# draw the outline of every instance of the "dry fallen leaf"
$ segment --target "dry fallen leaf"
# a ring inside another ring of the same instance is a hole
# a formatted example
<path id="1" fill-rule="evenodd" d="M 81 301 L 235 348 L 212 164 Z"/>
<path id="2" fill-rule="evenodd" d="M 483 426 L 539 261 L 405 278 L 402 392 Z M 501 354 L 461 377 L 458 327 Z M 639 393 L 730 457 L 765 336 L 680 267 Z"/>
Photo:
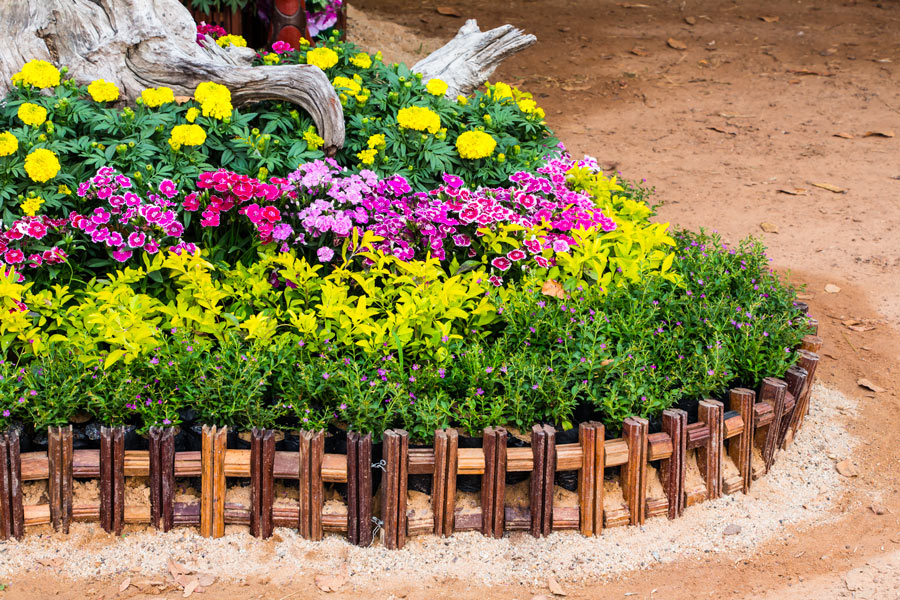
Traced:
<path id="1" fill-rule="evenodd" d="M 805 300 L 813 299 L 816 295 L 809 293 L 798 293 L 797 296 L 798 299 Z"/>
<path id="2" fill-rule="evenodd" d="M 119 587 L 119 592 L 123 592 L 128 589 L 131 585 L 131 578 L 125 578 L 127 579 L 123 580 Z"/>
<path id="3" fill-rule="evenodd" d="M 877 393 L 882 393 L 886 391 L 886 389 L 876 384 L 865 378 L 860 378 L 856 381 L 858 385 L 865 388 Z"/>
<path id="4" fill-rule="evenodd" d="M 851 461 L 848 459 L 844 459 L 846 460 L 841 461 L 835 465 L 836 470 L 843 476 L 850 478 L 858 476 L 858 471 Z"/>
<path id="5" fill-rule="evenodd" d="M 617 5 L 623 8 L 629 8 L 627 9 L 636 8 L 651 8 L 651 6 L 647 4 L 639 3 L 618 3 Z"/>
<path id="6" fill-rule="evenodd" d="M 803 188 L 780 188 L 775 191 L 782 193 L 790 195 L 807 195 L 807 190 Z"/>
<path id="7" fill-rule="evenodd" d="M 844 139 L 853 139 L 853 135 L 849 133 L 843 132 L 838 132 L 833 135 L 833 137 L 836 137 Z"/>
<path id="8" fill-rule="evenodd" d="M 547 280 L 543 285 L 541 289 L 542 294 L 562 299 L 566 299 L 568 297 L 561 285 L 554 280 Z"/>
<path id="9" fill-rule="evenodd" d="M 692 26 L 696 24 L 697 20 L 694 16 L 688 16 L 684 18 L 684 22 Z"/>
<path id="10" fill-rule="evenodd" d="M 726 536 L 735 535 L 740 533 L 742 529 L 740 525 L 734 524 L 730 524 L 723 530 L 723 535 Z"/>
<path id="11" fill-rule="evenodd" d="M 883 515 L 887 512 L 885 508 L 883 506 L 877 505 L 872 505 L 869 507 L 875 515 Z"/>
<path id="12" fill-rule="evenodd" d="M 850 325 L 846 327 L 851 331 L 858 332 L 864 332 L 874 330 L 876 327 L 872 325 Z"/>
<path id="13" fill-rule="evenodd" d="M 738 134 L 735 132 L 726 130 L 716 126 L 710 126 L 706 128 L 716 132 L 729 135 L 735 136 Z"/>
<path id="14" fill-rule="evenodd" d="M 759 19 L 767 23 L 772 23 L 777 22 L 781 19 L 780 18 L 779 16 L 760 16 Z"/>
<path id="15" fill-rule="evenodd" d="M 667 41 L 667 45 L 672 48 L 678 50 L 687 50 L 687 45 L 683 42 L 674 38 L 669 38 Z"/>
<path id="16" fill-rule="evenodd" d="M 551 576 L 548 580 L 548 588 L 554 596 L 565 596 L 567 595 L 555 578 Z"/>
<path id="17" fill-rule="evenodd" d="M 186 567 L 175 562 L 170 558 L 169 558 L 167 562 L 167 567 L 169 572 L 173 578 L 177 580 L 178 576 L 189 572 Z"/>
<path id="18" fill-rule="evenodd" d="M 176 103 L 180 105 L 190 101 L 193 99 L 191 96 L 174 96 L 174 99 Z"/>
<path id="19" fill-rule="evenodd" d="M 317 587 L 324 592 L 332 592 L 337 591 L 346 584 L 349 578 L 348 568 L 345 563 L 340 570 L 335 574 L 329 575 L 321 574 L 316 576 L 314 580 Z"/>
<path id="20" fill-rule="evenodd" d="M 206 588 L 211 586 L 215 583 L 216 579 L 215 575 L 209 574 L 200 574 L 198 578 L 200 586 Z"/>
<path id="21" fill-rule="evenodd" d="M 190 597 L 199 586 L 199 580 L 195 578 L 184 587 L 183 596 L 181 596 L 185 598 Z"/>
<path id="22" fill-rule="evenodd" d="M 765 222 L 760 223 L 760 227 L 764 232 L 769 233 L 778 233 L 778 226 L 772 223 Z"/>
<path id="23" fill-rule="evenodd" d="M 829 72 L 817 71 L 805 68 L 799 68 L 795 69 L 787 69 L 787 72 L 799 75 L 812 76 L 833 77 L 836 73 Z"/>
<path id="24" fill-rule="evenodd" d="M 633 55 L 643 57 L 649 56 L 649 53 L 644 49 L 639 47 L 635 47 L 630 51 Z"/>
<path id="25" fill-rule="evenodd" d="M 453 7 L 445 6 L 437 6 L 436 11 L 440 14 L 445 16 L 456 17 L 461 17 L 462 15 L 458 10 Z"/>
<path id="26" fill-rule="evenodd" d="M 841 194 L 846 193 L 846 190 L 828 183 L 821 183 L 811 182 L 811 185 L 835 193 L 839 193 Z"/>
<path id="27" fill-rule="evenodd" d="M 834 284 L 828 283 L 830 284 L 826 284 L 824 289 L 827 293 L 831 293 L 833 294 L 838 293 L 842 290 L 841 289 L 840 287 Z"/>
<path id="28" fill-rule="evenodd" d="M 880 137 L 891 138 L 895 137 L 894 130 L 887 130 L 885 131 L 867 131 L 864 135 L 864 137 Z"/>

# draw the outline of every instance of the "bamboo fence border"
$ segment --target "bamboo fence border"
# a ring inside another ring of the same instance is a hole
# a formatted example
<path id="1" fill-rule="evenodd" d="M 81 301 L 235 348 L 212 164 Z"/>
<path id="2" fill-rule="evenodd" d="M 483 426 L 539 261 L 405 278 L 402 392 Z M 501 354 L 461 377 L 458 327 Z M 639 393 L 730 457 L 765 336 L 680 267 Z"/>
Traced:
<path id="1" fill-rule="evenodd" d="M 649 434 L 647 420 L 636 417 L 625 418 L 620 438 L 606 440 L 604 425 L 594 422 L 580 423 L 578 443 L 557 444 L 553 426 L 534 425 L 531 447 L 507 447 L 507 431 L 499 427 L 485 428 L 482 448 L 460 448 L 456 430 L 436 430 L 433 448 L 409 448 L 408 433 L 391 429 L 383 435 L 383 462 L 372 465 L 372 436 L 349 432 L 347 454 L 325 454 L 323 432 L 300 432 L 299 452 L 275 451 L 273 430 L 252 430 L 250 450 L 226 449 L 226 428 L 204 427 L 201 452 L 174 452 L 173 428 L 150 430 L 148 451 L 124 451 L 121 428 L 102 428 L 100 450 L 72 450 L 72 426 L 50 428 L 47 452 L 19 453 L 19 439 L 15 432 L 0 434 L 0 539 L 21 538 L 30 527 L 49 524 L 66 533 L 72 521 L 99 522 L 106 531 L 120 534 L 124 524 L 148 524 L 165 531 L 175 526 L 198 526 L 203 536 L 222 537 L 226 524 L 249 525 L 252 535 L 269 538 L 275 525 L 294 528 L 306 539 L 321 540 L 325 532 L 346 534 L 352 544 L 370 546 L 378 528 L 387 549 L 402 548 L 410 536 L 427 533 L 445 537 L 457 531 L 478 530 L 487 536 L 502 537 L 504 531 L 522 530 L 541 537 L 558 530 L 576 529 L 586 536 L 600 535 L 604 528 L 640 524 L 655 516 L 680 517 L 686 507 L 727 494 L 744 492 L 771 468 L 777 448 L 788 448 L 809 410 L 810 394 L 823 340 L 812 334 L 801 342 L 799 362 L 781 378 L 765 378 L 758 393 L 744 388 L 731 389 L 727 406 L 716 400 L 701 400 L 697 422 L 689 424 L 685 411 L 670 408 L 662 413 L 662 432 Z M 423 516 L 407 508 L 408 475 L 432 475 L 432 514 Z M 482 475 L 481 508 L 464 510 L 456 506 L 456 475 Z M 578 507 L 553 506 L 555 472 L 578 470 Z M 507 472 L 531 472 L 528 509 L 504 505 Z M 124 505 L 125 477 L 149 477 L 151 508 Z M 322 513 L 325 482 L 349 484 L 346 513 Z M 99 504 L 73 505 L 73 478 L 99 478 L 101 495 Z M 604 470 L 620 467 L 624 505 L 604 509 Z M 227 477 L 251 478 L 251 508 L 225 502 Z M 274 480 L 290 479 L 299 481 L 299 507 L 273 506 Z M 22 482 L 48 479 L 49 504 L 22 506 Z M 193 503 L 174 502 L 175 479 L 201 477 L 201 500 Z M 665 496 L 648 498 L 649 464 L 656 463 Z M 686 466 L 694 451 L 703 482 L 701 486 L 686 486 Z M 380 490 L 380 518 L 374 517 L 372 470 L 384 468 Z M 726 451 L 740 472 L 726 479 L 721 465 Z"/>

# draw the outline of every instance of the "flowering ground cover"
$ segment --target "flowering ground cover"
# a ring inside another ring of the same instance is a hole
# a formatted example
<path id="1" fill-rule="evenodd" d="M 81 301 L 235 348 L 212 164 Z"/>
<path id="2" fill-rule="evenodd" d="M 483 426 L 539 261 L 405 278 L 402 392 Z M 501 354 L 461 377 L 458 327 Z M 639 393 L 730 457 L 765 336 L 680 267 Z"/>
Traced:
<path id="1" fill-rule="evenodd" d="M 15 77 L 16 86 L 0 108 L 0 350 L 0 429 L 11 424 L 39 430 L 86 413 L 102 423 L 137 427 L 205 423 L 238 427 L 345 427 L 378 435 L 387 428 L 404 427 L 417 439 L 429 439 L 437 427 L 458 426 L 473 436 L 488 424 L 524 428 L 541 421 L 569 429 L 580 419 L 602 419 L 613 431 L 626 415 L 656 416 L 671 405 L 690 406 L 737 384 L 754 388 L 764 376 L 782 374 L 795 360 L 793 349 L 808 330 L 793 290 L 770 271 L 763 247 L 751 240 L 729 247 L 717 235 L 674 231 L 654 221 L 649 189 L 605 175 L 593 158 L 573 159 L 553 137 L 531 95 L 498 82 L 467 97 L 445 98 L 446 83 L 422 78 L 347 44 L 334 41 L 294 50 L 281 43 L 259 54 L 259 66 L 301 62 L 319 66 L 332 80 L 346 112 L 347 142 L 333 157 L 327 157 L 310 118 L 287 105 L 266 102 L 238 112 L 227 88 L 210 81 L 197 87 L 191 99 L 176 99 L 168 88 L 147 89 L 136 106 L 122 106 L 116 85 L 101 80 L 79 87 L 54 65 L 32 60 Z"/>

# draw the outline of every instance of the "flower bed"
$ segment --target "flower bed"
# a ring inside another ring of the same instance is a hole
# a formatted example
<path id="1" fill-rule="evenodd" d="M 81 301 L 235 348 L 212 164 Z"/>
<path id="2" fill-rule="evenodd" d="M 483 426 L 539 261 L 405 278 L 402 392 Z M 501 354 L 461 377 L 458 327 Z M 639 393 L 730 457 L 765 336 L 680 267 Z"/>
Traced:
<path id="1" fill-rule="evenodd" d="M 121 106 L 117 86 L 101 80 L 79 87 L 54 66 L 37 60 L 24 66 L 0 111 L 0 291 L 0 430 L 10 429 L 3 462 L 7 485 L 15 487 L 19 451 L 25 480 L 49 477 L 47 517 L 58 527 L 71 516 L 71 473 L 101 474 L 102 525 L 117 531 L 128 519 L 121 497 L 125 475 L 150 475 L 156 517 L 194 522 L 194 507 L 179 517 L 171 496 L 174 476 L 198 476 L 197 463 L 206 469 L 197 515 L 208 534 L 225 525 L 224 477 L 252 477 L 255 503 L 247 509 L 258 533 L 271 527 L 272 473 L 295 473 L 306 489 L 336 461 L 344 463 L 351 540 L 367 538 L 370 442 L 388 449 L 391 544 L 401 544 L 404 447 L 441 442 L 431 452 L 435 472 L 415 466 L 418 448 L 409 450 L 410 475 L 432 473 L 443 532 L 452 531 L 455 477 L 484 474 L 493 515 L 484 527 L 503 532 L 498 473 L 532 471 L 532 494 L 550 494 L 555 480 L 573 489 L 574 475 L 555 475 L 553 446 L 585 435 L 648 439 L 663 432 L 671 409 L 698 415 L 715 444 L 713 421 L 729 423 L 719 407 L 701 402 L 743 388 L 768 390 L 766 376 L 788 374 L 803 357 L 796 349 L 813 328 L 794 290 L 769 269 L 763 246 L 752 240 L 728 246 L 715 234 L 674 231 L 653 219 L 649 188 L 602 173 L 593 158 L 575 159 L 554 139 L 531 95 L 498 82 L 467 97 L 445 98 L 446 83 L 422 78 L 340 41 L 319 46 L 259 52 L 259 65 L 302 62 L 319 66 L 334 83 L 346 112 L 347 143 L 328 157 L 310 118 L 281 103 L 262 103 L 237 112 L 228 89 L 211 81 L 199 85 L 191 99 L 176 99 L 169 88 L 146 89 L 135 107 Z M 323 434 L 303 434 L 325 463 L 324 472 L 305 454 L 285 458 L 264 431 L 352 433 L 346 454 L 322 451 Z M 43 509 L 20 510 L 14 492 L 4 492 L 8 533 L 21 534 L 19 523 L 43 522 Z M 785 433 L 776 392 L 762 392 L 777 425 L 763 447 L 766 466 Z M 202 436 L 203 427 L 262 435 L 247 455 L 218 437 Z M 591 476 L 582 440 L 579 460 L 558 458 L 559 471 Z M 544 533 L 556 517 L 534 497 L 531 512 Z M 300 528 L 312 527 L 320 506 L 307 497 Z M 626 491 L 632 521 L 646 512 L 634 491 Z M 530 449 L 516 447 L 535 422 L 544 424 Z M 647 481 L 628 466 L 623 490 Z M 744 434 L 739 462 L 747 473 L 750 436 Z M 162 443 L 159 430 L 176 426 L 182 433 Z M 581 507 L 598 514 L 596 488 Z M 531 467 L 509 465 L 531 452 Z M 467 456 L 484 467 L 460 467 Z M 680 506 L 677 488 L 668 506 Z M 629 464 L 645 464 L 640 452 Z"/>

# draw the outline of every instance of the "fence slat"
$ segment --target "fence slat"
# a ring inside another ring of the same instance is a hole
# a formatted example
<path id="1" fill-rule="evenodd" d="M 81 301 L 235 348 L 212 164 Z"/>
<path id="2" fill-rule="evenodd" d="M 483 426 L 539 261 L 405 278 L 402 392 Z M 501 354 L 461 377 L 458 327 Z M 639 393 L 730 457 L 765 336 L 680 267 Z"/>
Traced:
<path id="1" fill-rule="evenodd" d="M 227 440 L 227 427 L 204 426 L 202 432 L 201 471 L 201 535 L 207 537 L 222 537 L 224 533 L 224 511 L 226 487 L 225 482 L 224 459 Z"/>
<path id="2" fill-rule="evenodd" d="M 383 454 L 385 461 L 385 475 L 382 482 L 382 515 L 385 547 L 389 549 L 398 549 L 404 547 L 406 535 L 406 513 L 408 469 L 408 433 L 403 430 L 398 429 L 386 431 L 383 438 Z"/>
<path id="3" fill-rule="evenodd" d="M 48 427 L 48 453 L 50 512 L 51 523 L 55 530 L 68 533 L 72 518 L 72 476 L 73 470 L 72 425 L 61 427 Z"/>
<path id="4" fill-rule="evenodd" d="M 434 440 L 435 458 L 432 491 L 432 506 L 434 518 L 434 534 L 440 536 L 448 536 L 453 533 L 455 522 L 455 510 L 456 480 L 458 464 L 458 432 L 453 429 L 436 430 Z"/>
<path id="5" fill-rule="evenodd" d="M 595 480 L 596 476 L 595 461 L 597 430 L 591 423 L 584 422 L 579 425 L 579 441 L 582 451 L 582 466 L 578 475 L 578 486 L 577 490 L 579 502 L 579 527 L 581 534 L 588 537 L 594 535 L 594 512 L 597 508 Z"/>
<path id="6" fill-rule="evenodd" d="M 748 493 L 752 480 L 752 446 L 755 432 L 754 409 L 756 395 L 754 391 L 746 388 L 736 388 L 729 391 L 729 409 L 739 413 L 743 422 L 743 428 L 740 435 L 730 440 L 728 448 L 729 455 L 738 468 L 742 481 L 742 493 Z"/>
<path id="7" fill-rule="evenodd" d="M 669 519 L 678 518 L 684 511 L 684 485 L 686 473 L 687 441 L 687 413 L 680 409 L 666 409 L 662 415 L 662 430 L 669 435 L 672 441 L 672 456 L 660 462 L 660 476 L 667 498 L 668 504 L 667 515 Z"/>
<path id="8" fill-rule="evenodd" d="M 785 448 L 788 443 L 788 438 L 794 418 L 801 403 L 801 399 L 803 391 L 808 375 L 807 371 L 799 365 L 794 365 L 786 371 L 784 379 L 787 384 L 787 393 L 793 397 L 794 403 L 793 408 L 785 411 L 776 443 L 778 448 Z"/>
<path id="9" fill-rule="evenodd" d="M 763 431 L 757 431 L 757 441 L 760 445 L 765 466 L 765 472 L 769 471 L 774 461 L 778 434 L 783 416 L 787 384 L 782 380 L 772 377 L 768 377 L 763 379 L 760 389 L 759 396 L 760 401 L 771 406 L 773 410 L 773 420 Z"/>
<path id="10" fill-rule="evenodd" d="M 803 390 L 795 408 L 793 417 L 790 425 L 791 437 L 793 438 L 802 426 L 803 421 L 808 413 L 812 386 L 814 382 L 817 368 L 820 359 L 819 354 L 805 350 L 800 350 L 799 353 L 798 365 L 807 371 L 807 378 Z"/>
<path id="11" fill-rule="evenodd" d="M 263 539 L 270 537 L 273 529 L 272 514 L 274 499 L 274 431 L 254 428 L 251 432 L 251 497 L 250 534 Z"/>
<path id="12" fill-rule="evenodd" d="M 505 482 L 507 462 L 507 433 L 504 428 L 496 427 L 489 427 L 484 429 L 483 436 L 483 445 L 485 456 L 485 472 L 482 478 L 481 500 L 482 508 L 482 533 L 487 536 L 498 538 L 503 536 L 505 520 Z"/>
<path id="13" fill-rule="evenodd" d="M 12 514 L 10 477 L 9 460 L 9 442 L 8 435 L 4 433 L 0 435 L 0 540 L 5 540 L 11 538 L 13 529 L 12 522 Z"/>
<path id="14" fill-rule="evenodd" d="M 299 520 L 298 527 L 300 535 L 305 538 L 313 540 L 321 540 L 323 535 L 322 512 L 324 500 L 324 489 L 322 477 L 322 465 L 324 453 L 324 432 L 300 431 L 299 436 Z"/>
<path id="15" fill-rule="evenodd" d="M 646 514 L 646 472 L 649 423 L 646 419 L 638 417 L 627 417 L 623 423 L 623 435 L 628 446 L 628 462 L 622 467 L 623 475 L 623 490 L 629 513 L 631 525 L 639 525 L 644 523 Z"/>
<path id="16" fill-rule="evenodd" d="M 722 469 L 724 406 L 722 402 L 708 399 L 700 402 L 698 408 L 698 418 L 708 427 L 709 436 L 705 446 L 698 449 L 698 464 L 706 482 L 707 500 L 712 500 L 721 497 L 722 491 Z"/>
<path id="17" fill-rule="evenodd" d="M 530 504 L 531 522 L 530 531 L 533 536 L 539 537 L 543 530 L 543 512 L 544 508 L 543 499 L 543 491 L 547 441 L 545 432 L 541 425 L 533 425 L 532 430 L 531 443 L 533 456 L 533 467 L 530 484 Z"/>
<path id="18" fill-rule="evenodd" d="M 371 545 L 374 533 L 372 519 L 372 480 L 371 476 L 372 462 L 372 441 L 371 434 L 361 435 L 355 432 L 348 432 L 348 499 L 352 502 L 348 508 L 348 525 L 352 526 L 351 533 L 353 537 L 348 536 L 351 543 L 365 547 Z M 351 456 L 351 444 L 354 448 Z"/>

